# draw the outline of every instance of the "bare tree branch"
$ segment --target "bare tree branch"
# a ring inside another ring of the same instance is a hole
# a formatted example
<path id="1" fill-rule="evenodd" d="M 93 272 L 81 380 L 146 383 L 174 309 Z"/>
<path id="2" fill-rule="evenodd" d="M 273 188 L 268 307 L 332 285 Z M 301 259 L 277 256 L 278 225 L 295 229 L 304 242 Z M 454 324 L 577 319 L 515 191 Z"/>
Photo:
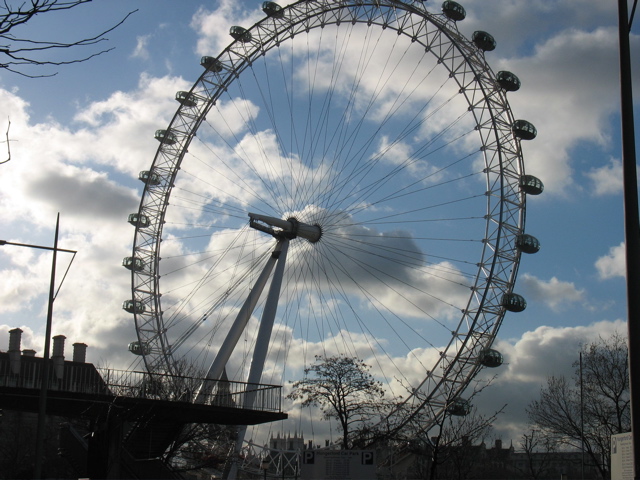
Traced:
<path id="1" fill-rule="evenodd" d="M 530 421 L 546 435 L 554 438 L 558 443 L 578 449 L 584 444 L 585 451 L 603 478 L 609 478 L 610 442 L 611 435 L 630 431 L 630 408 L 627 343 L 625 337 L 615 333 L 612 337 L 589 344 L 582 347 L 582 385 L 578 362 L 574 363 L 576 370 L 573 380 L 562 377 L 548 377 L 546 386 L 541 389 L 540 398 L 530 403 L 527 410 Z M 584 416 L 584 428 L 581 421 L 581 409 Z M 580 390 L 582 386 L 583 402 L 580 401 Z"/>
<path id="2" fill-rule="evenodd" d="M 37 54 L 45 52 L 56 52 L 62 49 L 71 49 L 81 47 L 89 47 L 107 41 L 106 35 L 122 25 L 136 10 L 130 12 L 116 24 L 96 35 L 71 42 L 61 42 L 53 40 L 46 40 L 42 41 L 14 36 L 15 29 L 23 25 L 40 14 L 56 11 L 68 10 L 93 0 L 32 0 L 15 7 L 5 0 L 0 8 L 0 35 L 0 56 L 5 55 L 5 60 L 0 62 L 0 68 L 28 78 L 37 78 L 54 76 L 58 72 L 34 75 L 26 72 L 21 67 L 30 66 L 40 67 L 50 65 L 58 66 L 84 62 L 92 58 L 113 50 L 113 48 L 104 49 L 93 53 L 69 60 L 57 59 L 46 59 L 38 58 Z"/>
<path id="3" fill-rule="evenodd" d="M 299 401 L 302 407 L 320 406 L 324 419 L 338 419 L 342 433 L 342 449 L 349 449 L 354 447 L 354 433 L 359 432 L 358 438 L 363 431 L 369 432 L 383 406 L 384 391 L 381 382 L 377 381 L 369 372 L 370 367 L 358 358 L 341 355 L 326 358 L 321 356 L 316 356 L 316 362 L 305 370 L 305 379 L 292 383 L 293 390 L 286 398 Z"/>

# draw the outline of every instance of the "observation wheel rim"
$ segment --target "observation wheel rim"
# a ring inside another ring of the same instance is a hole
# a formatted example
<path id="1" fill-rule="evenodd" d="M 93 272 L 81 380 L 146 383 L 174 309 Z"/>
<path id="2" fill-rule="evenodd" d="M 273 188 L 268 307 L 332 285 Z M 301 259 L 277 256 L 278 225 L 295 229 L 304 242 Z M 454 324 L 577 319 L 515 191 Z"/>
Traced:
<path id="1" fill-rule="evenodd" d="M 524 193 L 513 193 L 517 206 L 508 214 L 515 224 L 505 228 L 504 208 L 508 206 L 505 197 L 504 154 L 501 141 L 513 120 L 505 95 L 495 81 L 495 76 L 477 48 L 459 33 L 455 24 L 442 15 L 428 13 L 420 1 L 412 3 L 395 0 L 343 0 L 339 2 L 300 0 L 283 8 L 285 21 L 267 16 L 246 30 L 258 37 L 272 30 L 271 43 L 234 41 L 215 58 L 222 63 L 227 76 L 206 69 L 189 91 L 189 95 L 197 95 L 199 86 L 214 76 L 218 81 L 217 88 L 189 126 L 184 124 L 183 105 L 179 106 L 166 131 L 179 134 L 179 150 L 174 154 L 170 145 L 161 142 L 149 171 L 165 170 L 163 192 L 155 185 L 145 184 L 138 212 L 142 217 L 154 212 L 153 230 L 136 224 L 134 237 L 133 256 L 150 258 L 148 274 L 132 271 L 132 297 L 150 308 L 148 312 L 133 312 L 139 343 L 151 346 L 150 351 L 143 354 L 145 365 L 150 372 L 164 369 L 171 372 L 175 361 L 162 316 L 159 265 L 164 220 L 175 179 L 189 145 L 207 114 L 228 84 L 248 67 L 254 56 L 263 55 L 299 33 L 293 29 L 314 17 L 329 18 L 329 14 L 335 14 L 332 21 L 312 25 L 309 30 L 348 20 L 394 29 L 393 25 L 386 25 L 379 18 L 350 16 L 350 12 L 363 12 L 368 8 L 401 11 L 400 15 L 421 17 L 447 38 L 450 46 L 440 59 L 447 69 L 447 55 L 457 53 L 466 56 L 464 62 L 476 78 L 477 85 L 470 96 L 463 92 L 469 106 L 489 113 L 489 121 L 473 112 L 484 152 L 487 183 L 487 199 L 486 240 L 467 307 L 479 292 L 482 298 L 474 311 L 463 312 L 449 343 L 443 348 L 440 359 L 428 373 L 421 386 L 429 382 L 434 386 L 429 392 L 439 391 L 454 376 L 456 392 L 461 392 L 481 367 L 473 358 L 492 345 L 505 313 L 498 300 L 504 294 L 512 291 L 519 264 L 519 252 L 515 252 L 508 262 L 499 265 L 502 245 L 514 242 L 503 238 L 514 237 L 524 231 L 525 208 Z M 522 156 L 517 144 L 509 160 L 513 173 L 509 189 L 524 172 Z M 497 172 L 500 182 L 499 201 L 492 203 L 495 186 L 490 185 L 489 174 Z M 474 335 L 479 318 L 493 314 L 493 319 L 484 321 L 486 328 L 482 335 Z M 431 394 L 423 403 L 429 402 L 431 407 L 441 411 L 447 406 Z M 490 97 L 498 98 L 504 103 L 496 121 L 495 107 L 487 105 Z M 230 59 L 242 51 L 248 60 L 237 60 L 238 69 Z M 172 155 L 174 162 L 169 169 L 160 162 Z M 504 275 L 499 284 L 495 284 L 496 267 Z M 307 14 L 293 21 L 288 17 L 303 11 Z M 492 298 L 491 309 L 484 309 L 489 294 Z M 452 358 L 448 353 L 456 344 L 460 344 Z M 486 151 L 498 158 L 489 163 Z M 472 97 L 482 90 L 482 101 Z M 462 91 L 466 86 L 454 76 Z M 439 376 L 433 373 L 440 368 L 445 372 Z M 402 34 L 411 37 L 406 31 L 398 30 L 398 35 Z M 465 323 L 469 325 L 466 334 L 462 327 Z M 465 337 L 460 345 L 461 330 Z M 495 125 L 502 121 L 501 129 Z M 493 135 L 496 140 L 486 140 Z"/>

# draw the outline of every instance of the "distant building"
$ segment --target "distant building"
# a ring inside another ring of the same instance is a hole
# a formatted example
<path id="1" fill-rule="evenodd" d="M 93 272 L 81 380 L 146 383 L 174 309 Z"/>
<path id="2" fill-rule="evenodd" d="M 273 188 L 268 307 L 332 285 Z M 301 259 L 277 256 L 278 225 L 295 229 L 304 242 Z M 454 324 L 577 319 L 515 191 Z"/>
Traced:
<path id="1" fill-rule="evenodd" d="M 432 445 L 412 443 L 394 453 L 395 457 L 389 464 L 386 474 L 391 478 L 401 478 L 405 480 L 415 480 L 429 478 L 435 472 L 435 479 L 511 480 L 524 479 L 555 480 L 561 479 L 571 480 L 583 478 L 589 480 L 601 478 L 595 466 L 585 465 L 582 478 L 582 453 L 577 451 L 563 452 L 516 452 L 512 444 L 505 448 L 501 440 L 496 440 L 492 446 L 488 446 L 483 442 L 474 446 L 467 440 L 463 439 L 458 445 L 440 447 L 436 452 Z M 437 463 L 434 468 L 434 458 Z"/>
<path id="2" fill-rule="evenodd" d="M 296 431 L 292 437 L 290 433 L 286 436 L 280 436 L 279 432 L 276 437 L 271 436 L 269 443 L 271 449 L 281 451 L 287 450 L 292 451 L 302 451 L 305 447 L 304 437 L 303 434 L 298 435 Z"/>

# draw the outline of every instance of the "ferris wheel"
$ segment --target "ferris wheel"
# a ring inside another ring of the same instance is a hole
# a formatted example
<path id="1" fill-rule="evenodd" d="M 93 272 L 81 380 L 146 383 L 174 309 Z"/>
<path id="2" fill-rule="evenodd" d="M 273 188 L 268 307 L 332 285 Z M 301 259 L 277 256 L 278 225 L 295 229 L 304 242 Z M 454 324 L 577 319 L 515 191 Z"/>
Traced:
<path id="1" fill-rule="evenodd" d="M 503 357 L 491 346 L 507 311 L 522 311 L 527 303 L 514 289 L 521 253 L 537 253 L 540 242 L 524 232 L 526 196 L 542 193 L 542 182 L 524 171 L 521 142 L 536 137 L 535 126 L 512 116 L 506 96 L 521 87 L 517 76 L 507 71 L 493 72 L 484 58 L 497 44 L 489 33 L 477 30 L 469 41 L 457 29 L 466 12 L 457 2 L 445 1 L 440 12 L 428 12 L 427 4 L 416 0 L 300 0 L 284 6 L 264 1 L 262 19 L 250 27 L 231 26 L 230 43 L 219 55 L 202 57 L 203 73 L 190 90 L 176 92 L 177 110 L 169 125 L 155 133 L 159 146 L 152 165 L 139 176 L 144 185 L 139 210 L 128 217 L 135 230 L 132 255 L 122 262 L 131 271 L 132 295 L 122 307 L 134 316 L 138 337 L 129 350 L 142 357 L 148 372 L 175 372 L 187 361 L 211 378 L 282 385 L 300 378 L 316 356 L 346 355 L 361 358 L 391 394 L 404 397 L 403 408 L 416 412 L 428 406 L 433 422 L 443 413 L 464 413 L 463 390 L 482 367 L 499 367 Z"/>

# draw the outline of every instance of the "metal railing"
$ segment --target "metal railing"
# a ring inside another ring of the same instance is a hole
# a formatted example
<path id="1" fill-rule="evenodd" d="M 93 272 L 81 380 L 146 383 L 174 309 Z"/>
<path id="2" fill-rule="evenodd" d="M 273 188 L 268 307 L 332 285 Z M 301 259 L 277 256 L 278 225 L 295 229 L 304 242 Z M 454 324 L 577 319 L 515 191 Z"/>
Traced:
<path id="1" fill-rule="evenodd" d="M 278 386 L 218 380 L 214 381 L 202 378 L 162 374 L 150 374 L 146 372 L 96 368 L 91 364 L 76 364 L 67 361 L 57 369 L 55 363 L 50 370 L 48 390 L 61 391 L 93 395 L 105 395 L 193 403 L 199 390 L 203 387 L 202 404 L 270 412 L 281 412 L 281 401 L 282 387 Z M 33 389 L 40 389 L 43 376 L 43 361 L 22 361 L 17 374 L 12 372 L 10 362 L 0 358 L 0 387 L 11 387 Z"/>
<path id="2" fill-rule="evenodd" d="M 163 374 L 150 374 L 146 372 L 115 370 L 111 369 L 98 369 L 110 391 L 115 395 L 138 398 L 145 398 L 193 403 L 197 393 L 203 387 L 207 392 L 203 394 L 204 404 L 248 409 L 273 412 L 281 412 L 281 395 L 282 387 L 278 386 L 219 380 L 215 381 L 197 377 L 182 376 Z M 247 397 L 254 396 L 254 400 L 251 406 L 246 403 Z"/>

